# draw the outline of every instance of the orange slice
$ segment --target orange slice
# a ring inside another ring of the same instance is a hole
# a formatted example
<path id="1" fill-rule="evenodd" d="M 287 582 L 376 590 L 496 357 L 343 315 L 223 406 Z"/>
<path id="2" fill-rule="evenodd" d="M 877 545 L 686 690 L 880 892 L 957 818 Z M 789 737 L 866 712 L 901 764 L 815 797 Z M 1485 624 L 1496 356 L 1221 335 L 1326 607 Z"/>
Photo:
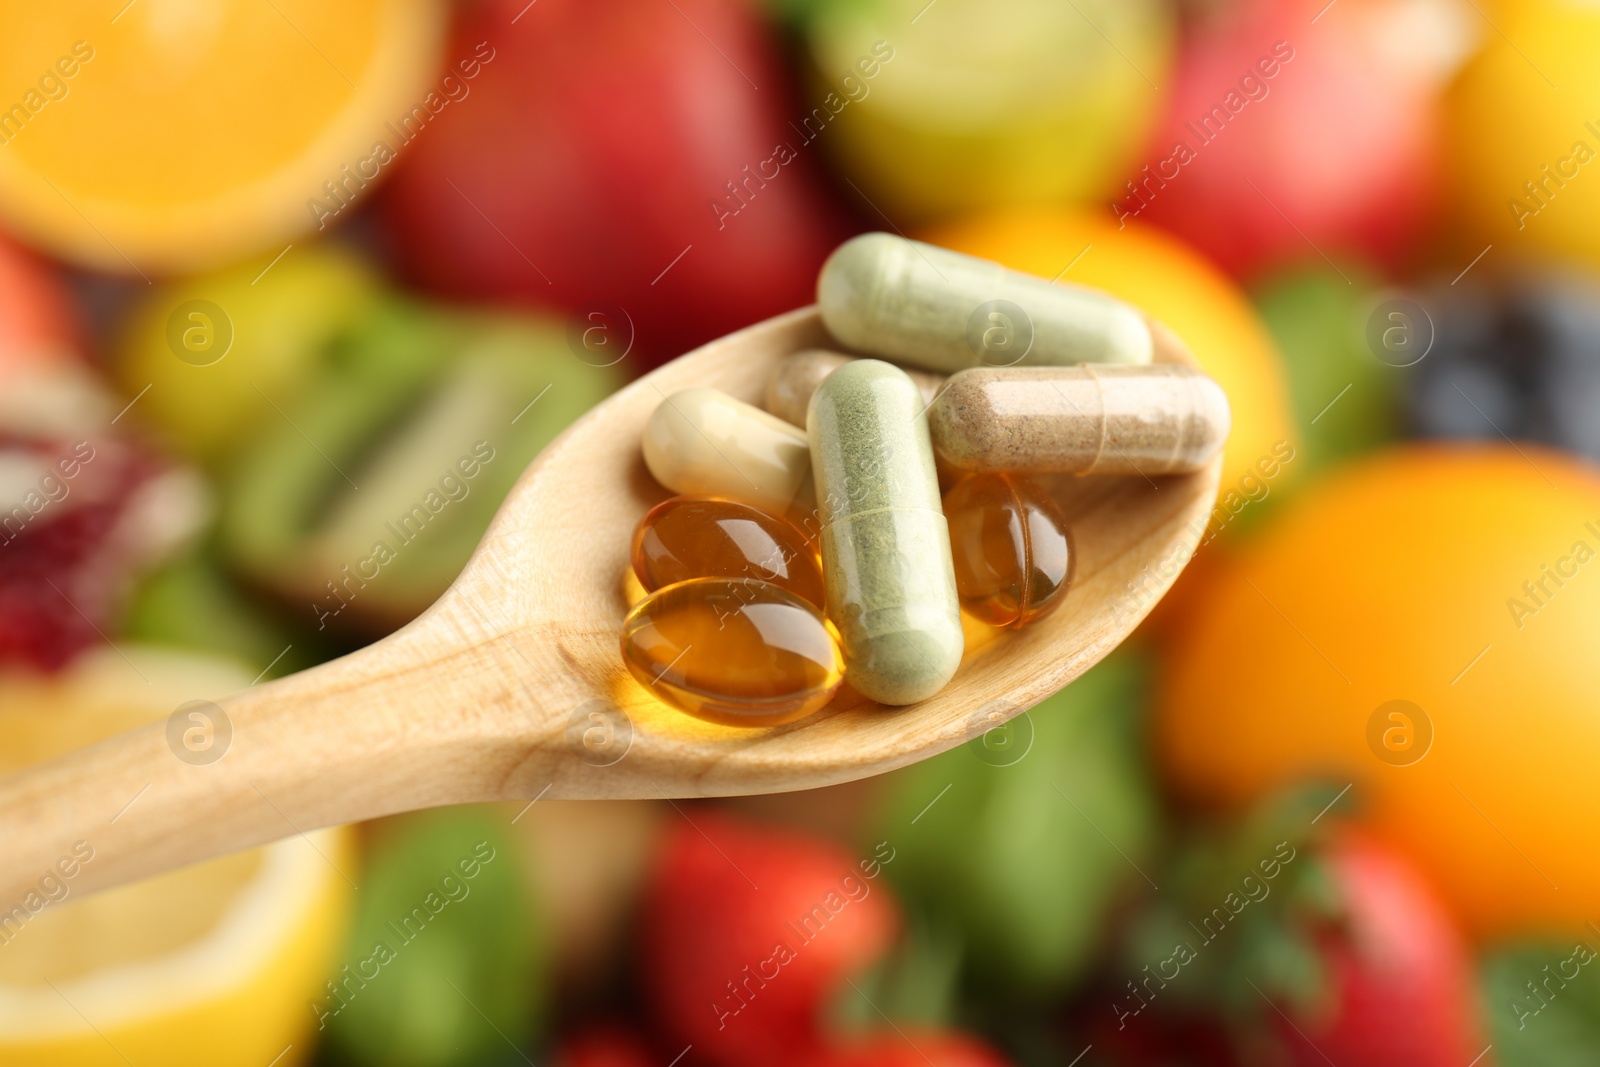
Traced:
<path id="1" fill-rule="evenodd" d="M 94 841 L 77 843 L 22 901 L 7 901 L 0 929 L 0 1067 L 125 1067 L 129 1064 L 191 1067 L 297 1067 L 311 1057 L 316 1021 L 308 1006 L 336 976 L 335 953 L 343 944 L 354 875 L 351 834 L 343 828 L 309 833 L 91 895 L 80 894 L 74 879 L 96 861 Z M 234 663 L 172 651 L 129 646 L 88 654 L 62 675 L 0 674 L 0 774 L 162 717 L 199 694 L 215 695 L 249 685 L 251 673 Z"/>
<path id="2" fill-rule="evenodd" d="M 0 7 L 0 217 L 13 232 L 57 254 L 89 266 L 132 274 L 191 270 L 282 247 L 304 232 L 331 224 L 390 164 L 373 160 L 380 141 L 396 152 L 403 142 L 403 122 L 434 93 L 445 20 L 442 0 L 54 0 L 49 4 Z"/>

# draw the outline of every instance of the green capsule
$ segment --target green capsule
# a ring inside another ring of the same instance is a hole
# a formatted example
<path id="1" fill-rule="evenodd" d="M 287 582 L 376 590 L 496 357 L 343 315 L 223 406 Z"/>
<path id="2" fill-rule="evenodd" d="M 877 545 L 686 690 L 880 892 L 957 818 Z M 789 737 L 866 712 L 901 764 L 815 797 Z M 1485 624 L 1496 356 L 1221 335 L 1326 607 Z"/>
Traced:
<path id="1" fill-rule="evenodd" d="M 826 328 L 844 346 L 909 365 L 949 373 L 973 366 L 1066 365 L 1088 362 L 1145 364 L 1152 361 L 1153 345 L 1148 324 L 1137 310 L 1102 293 L 1053 283 L 967 255 L 883 233 L 870 233 L 848 240 L 832 253 L 819 275 L 818 299 Z"/>
<path id="2" fill-rule="evenodd" d="M 925 699 L 944 687 L 959 665 L 964 645 L 947 523 L 943 513 L 922 395 L 902 370 L 877 360 L 858 360 L 843 366 L 824 379 L 809 403 L 807 425 L 820 518 L 827 614 L 840 633 L 848 681 L 859 693 L 883 704 L 902 705 Z"/>

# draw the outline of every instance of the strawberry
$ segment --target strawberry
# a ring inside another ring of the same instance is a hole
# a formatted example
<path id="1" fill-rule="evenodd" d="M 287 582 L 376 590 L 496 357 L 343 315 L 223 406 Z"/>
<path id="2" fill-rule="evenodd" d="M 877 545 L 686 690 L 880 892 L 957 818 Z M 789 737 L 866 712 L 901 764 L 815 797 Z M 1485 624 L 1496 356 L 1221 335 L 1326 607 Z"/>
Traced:
<path id="1" fill-rule="evenodd" d="M 1153 1040 L 1170 1049 L 1169 1035 L 1215 1024 L 1242 1062 L 1317 1067 L 1331 1063 L 1379 1067 L 1464 1067 L 1485 1047 L 1476 1032 L 1473 976 L 1465 942 L 1434 893 L 1402 855 L 1334 819 L 1312 824 L 1318 806 L 1276 805 L 1223 835 L 1207 834 L 1181 851 L 1159 880 L 1164 892 L 1133 927 L 1111 976 L 1108 1005 L 1090 1007 L 1087 1032 L 1104 1034 L 1108 1045 L 1138 1048 Z M 1196 1044 L 1188 1042 L 1183 1062 L 1219 1062 L 1215 1057 L 1195 1057 Z"/>
<path id="2" fill-rule="evenodd" d="M 865 1039 L 829 1048 L 804 1061 L 804 1067 L 1008 1067 L 1008 1061 L 987 1045 L 970 1036 L 948 1031 L 890 1030 Z"/>
<path id="3" fill-rule="evenodd" d="M 1323 850 L 1322 860 L 1336 890 L 1341 921 L 1323 927 L 1314 934 L 1328 978 L 1320 1001 L 1293 1007 L 1279 1003 L 1289 1015 L 1276 1021 L 1280 1043 L 1288 1049 L 1293 1063 L 1307 1067 L 1334 1062 L 1380 1067 L 1458 1067 L 1474 1060 L 1485 1045 L 1477 1036 L 1468 950 L 1435 896 L 1417 872 L 1398 854 L 1353 831 L 1341 829 Z"/>
<path id="4" fill-rule="evenodd" d="M 1116 1020 L 1105 1015 L 1100 998 L 1090 997 L 1083 1006 L 1090 1009 L 1077 1018 L 1072 1032 L 1080 1036 L 1080 1044 L 1093 1048 L 1092 1062 L 1098 1067 L 1237 1067 L 1241 1062 L 1226 1028 L 1213 1019 L 1169 1011 L 1119 1029 Z"/>
<path id="5" fill-rule="evenodd" d="M 656 1059 L 644 1043 L 632 1034 L 621 1030 L 607 1028 L 585 1031 L 563 1040 L 556 1050 L 553 1061 L 556 1067 L 660 1067 Z"/>
<path id="6" fill-rule="evenodd" d="M 797 1064 L 825 1049 L 824 1010 L 849 979 L 884 954 L 899 924 L 899 910 L 877 877 L 894 852 L 884 842 L 870 858 L 857 858 L 831 843 L 808 836 L 766 828 L 709 811 L 693 810 L 667 835 L 645 892 L 641 937 L 643 985 L 663 1031 L 677 1043 L 693 1045 L 695 1060 L 718 1067 Z"/>

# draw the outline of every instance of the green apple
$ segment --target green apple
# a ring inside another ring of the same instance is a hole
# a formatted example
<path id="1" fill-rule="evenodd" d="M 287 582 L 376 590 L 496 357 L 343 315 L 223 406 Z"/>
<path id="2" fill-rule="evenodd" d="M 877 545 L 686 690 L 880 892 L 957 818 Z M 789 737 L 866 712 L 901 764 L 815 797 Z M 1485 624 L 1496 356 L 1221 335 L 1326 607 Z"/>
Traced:
<path id="1" fill-rule="evenodd" d="M 292 248 L 276 261 L 262 260 L 164 284 L 136 306 L 123 325 L 116 349 L 115 374 L 128 398 L 138 398 L 129 416 L 157 428 L 169 443 L 188 456 L 216 465 L 257 429 L 280 419 L 274 409 L 293 402 L 331 340 L 367 316 L 379 296 L 380 284 L 371 267 L 353 253 L 331 243 Z"/>
<path id="2" fill-rule="evenodd" d="M 1151 0 L 940 0 L 863 0 L 815 6 L 805 32 L 810 60 L 813 109 L 793 124 L 798 148 L 815 141 L 868 202 L 856 205 L 870 219 L 878 210 L 901 222 L 1006 206 L 1107 201 L 1133 173 L 1163 97 L 1156 87 L 1167 84 L 1174 39 L 1173 15 L 1168 5 Z"/>

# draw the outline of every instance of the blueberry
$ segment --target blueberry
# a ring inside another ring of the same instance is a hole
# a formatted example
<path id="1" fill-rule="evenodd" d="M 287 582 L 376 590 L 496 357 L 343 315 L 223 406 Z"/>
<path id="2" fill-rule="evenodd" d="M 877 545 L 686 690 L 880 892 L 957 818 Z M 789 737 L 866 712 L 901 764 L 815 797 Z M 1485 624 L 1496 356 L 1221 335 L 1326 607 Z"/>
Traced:
<path id="1" fill-rule="evenodd" d="M 1600 459 L 1600 276 L 1561 271 L 1506 280 L 1442 286 L 1421 298 L 1436 322 L 1437 340 L 1426 358 L 1409 371 L 1405 388 L 1406 422 L 1411 434 L 1418 437 L 1531 440 Z"/>

